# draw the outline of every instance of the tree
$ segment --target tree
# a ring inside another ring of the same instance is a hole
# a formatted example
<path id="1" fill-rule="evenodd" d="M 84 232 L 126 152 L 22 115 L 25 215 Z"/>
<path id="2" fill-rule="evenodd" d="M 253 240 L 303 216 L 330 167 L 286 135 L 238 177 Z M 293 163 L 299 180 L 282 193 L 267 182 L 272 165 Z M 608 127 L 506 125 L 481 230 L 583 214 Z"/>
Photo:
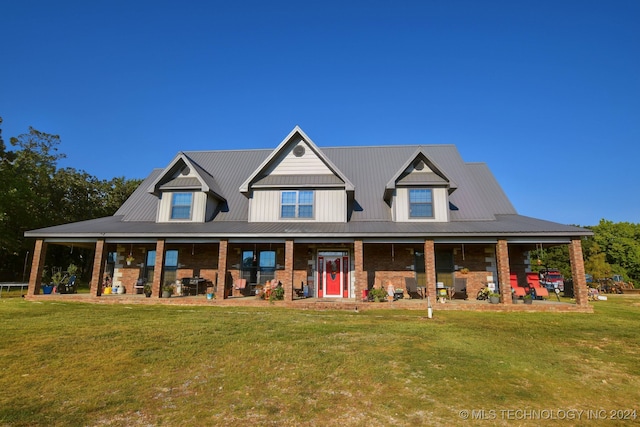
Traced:
<path id="1" fill-rule="evenodd" d="M 0 280 L 21 280 L 27 252 L 31 250 L 32 244 L 23 237 L 26 230 L 112 215 L 137 187 L 141 180 L 128 180 L 123 177 L 107 181 L 98 179 L 88 173 L 71 168 L 57 169 L 58 161 L 67 156 L 57 151 L 61 141 L 59 136 L 42 132 L 30 127 L 28 133 L 10 138 L 10 144 L 16 148 L 12 151 L 8 151 L 0 135 Z M 56 250 L 51 248 L 54 255 Z"/>

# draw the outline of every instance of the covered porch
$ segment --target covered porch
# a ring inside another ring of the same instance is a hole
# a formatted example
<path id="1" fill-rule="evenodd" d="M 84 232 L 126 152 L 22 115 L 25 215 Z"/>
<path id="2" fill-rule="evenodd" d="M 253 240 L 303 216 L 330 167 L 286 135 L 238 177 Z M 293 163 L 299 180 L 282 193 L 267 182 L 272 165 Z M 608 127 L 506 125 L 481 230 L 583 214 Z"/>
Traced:
<path id="1" fill-rule="evenodd" d="M 397 308 L 419 307 L 430 302 L 435 305 L 441 298 L 462 307 L 471 302 L 480 288 L 492 283 L 501 296 L 500 305 L 513 305 L 510 275 L 523 276 L 528 269 L 527 253 L 541 244 L 537 242 L 498 240 L 472 240 L 458 241 L 427 239 L 316 239 L 131 239 L 80 241 L 36 241 L 28 292 L 29 297 L 40 295 L 43 268 L 47 263 L 47 246 L 53 244 L 73 245 L 91 248 L 93 259 L 90 276 L 89 295 L 96 298 L 116 296 L 105 293 L 108 281 L 129 296 L 142 295 L 141 281 L 150 284 L 152 301 L 162 299 L 163 288 L 173 286 L 172 293 L 185 301 L 190 297 L 204 299 L 206 293 L 213 293 L 217 304 L 226 301 L 254 300 L 266 283 L 278 283 L 284 288 L 284 302 L 329 303 L 352 303 L 361 305 L 368 291 L 374 288 L 393 288 L 402 292 L 403 298 L 395 303 Z M 575 305 L 587 306 L 587 290 L 580 238 L 563 241 L 547 241 L 547 245 L 568 244 L 574 283 Z M 415 285 L 421 292 L 413 292 Z"/>

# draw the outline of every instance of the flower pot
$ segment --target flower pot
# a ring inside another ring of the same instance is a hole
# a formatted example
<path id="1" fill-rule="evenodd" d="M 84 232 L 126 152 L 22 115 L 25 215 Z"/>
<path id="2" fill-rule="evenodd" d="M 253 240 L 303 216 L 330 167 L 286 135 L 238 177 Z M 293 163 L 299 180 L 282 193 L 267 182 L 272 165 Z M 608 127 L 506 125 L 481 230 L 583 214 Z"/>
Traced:
<path id="1" fill-rule="evenodd" d="M 500 299 L 501 298 L 492 296 L 490 297 L 489 298 L 489 302 L 492 304 L 498 304 L 500 303 Z"/>
<path id="2" fill-rule="evenodd" d="M 534 299 L 529 298 L 528 299 L 524 299 L 524 304 L 532 304 L 533 300 Z"/>
<path id="3" fill-rule="evenodd" d="M 171 293 L 167 291 L 163 291 L 162 294 L 162 298 L 169 298 L 171 297 Z"/>
<path id="4" fill-rule="evenodd" d="M 130 266 L 132 262 L 130 261 L 126 261 L 127 266 Z"/>
<path id="5" fill-rule="evenodd" d="M 43 287 L 42 285 L 42 290 L 43 294 L 51 294 L 53 291 L 53 286 L 49 285 L 44 285 Z"/>
<path id="6" fill-rule="evenodd" d="M 151 296 L 151 292 L 146 292 L 144 293 L 146 298 L 150 298 Z"/>
<path id="7" fill-rule="evenodd" d="M 206 296 L 208 300 L 212 300 L 214 298 L 214 294 L 212 293 L 207 293 Z"/>

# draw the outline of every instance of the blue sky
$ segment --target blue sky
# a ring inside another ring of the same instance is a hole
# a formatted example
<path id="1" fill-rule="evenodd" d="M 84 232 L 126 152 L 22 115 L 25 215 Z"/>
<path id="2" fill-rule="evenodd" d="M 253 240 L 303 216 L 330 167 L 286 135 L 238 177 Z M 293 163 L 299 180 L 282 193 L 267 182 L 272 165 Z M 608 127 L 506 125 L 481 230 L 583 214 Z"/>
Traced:
<path id="1" fill-rule="evenodd" d="M 455 144 L 466 162 L 486 162 L 520 214 L 567 224 L 594 225 L 602 219 L 640 223 L 640 147 L 640 0 L 378 1 L 155 1 L 118 0 L 66 1 L 2 0 L 0 18 L 0 113 L 4 140 L 28 131 L 28 126 L 61 136 L 61 151 L 68 155 L 61 165 L 83 170 L 102 179 L 144 177 L 154 168 L 166 166 L 179 150 L 273 148 L 298 124 L 319 147 L 365 145 Z"/>

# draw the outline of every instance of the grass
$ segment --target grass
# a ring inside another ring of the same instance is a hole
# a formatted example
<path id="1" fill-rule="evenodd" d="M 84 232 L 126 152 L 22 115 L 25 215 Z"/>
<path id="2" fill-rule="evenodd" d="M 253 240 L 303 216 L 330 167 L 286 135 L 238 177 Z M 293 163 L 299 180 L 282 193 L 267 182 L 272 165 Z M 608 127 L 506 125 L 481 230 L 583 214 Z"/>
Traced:
<path id="1" fill-rule="evenodd" d="M 0 424 L 9 426 L 70 425 L 105 426 L 194 426 L 209 425 L 246 426 L 293 425 L 300 426 L 519 425 L 540 425 L 539 418 L 512 420 L 506 410 L 633 410 L 640 410 L 640 379 L 637 362 L 640 351 L 640 298 L 617 296 L 595 303 L 595 314 L 435 312 L 434 319 L 426 319 L 426 312 L 386 311 L 347 312 L 333 311 L 300 311 L 276 308 L 129 306 L 50 302 L 38 303 L 4 297 L 0 301 L 0 362 Z M 486 421 L 466 421 L 459 414 L 466 409 Z M 544 420 L 545 425 L 567 425 L 565 420 Z"/>

